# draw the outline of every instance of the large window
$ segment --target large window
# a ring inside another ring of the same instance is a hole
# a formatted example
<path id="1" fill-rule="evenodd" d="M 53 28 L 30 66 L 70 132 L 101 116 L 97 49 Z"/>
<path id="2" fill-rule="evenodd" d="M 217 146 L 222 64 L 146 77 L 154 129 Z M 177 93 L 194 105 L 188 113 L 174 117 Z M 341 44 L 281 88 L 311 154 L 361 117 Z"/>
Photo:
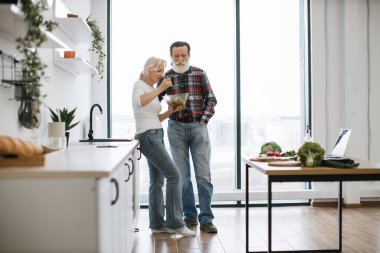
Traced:
<path id="1" fill-rule="evenodd" d="M 258 153 L 262 144 L 269 141 L 275 141 L 282 147 L 283 151 L 297 150 L 301 143 L 301 138 L 304 128 L 304 120 L 302 119 L 303 97 L 304 75 L 303 77 L 304 48 L 305 36 L 303 23 L 303 7 L 298 0 L 271 0 L 267 1 L 253 0 L 240 0 L 240 25 L 241 91 L 241 139 L 242 155 L 248 155 Z M 261 175 L 262 179 L 252 183 L 251 190 L 266 190 L 265 176 Z M 276 184 L 275 188 L 282 188 L 291 189 L 303 188 L 304 184 L 294 183 L 296 184 Z M 256 174 L 253 178 L 257 179 L 261 176 Z"/>
<path id="2" fill-rule="evenodd" d="M 303 83 L 300 78 L 301 62 L 300 43 L 299 0 L 269 0 L 264 1 L 254 0 L 241 0 L 240 26 L 241 36 L 239 45 L 236 35 L 236 8 L 234 0 L 196 0 L 189 2 L 185 0 L 165 0 L 159 1 L 141 0 L 139 1 L 112 1 L 111 87 L 112 95 L 112 137 L 133 137 L 135 130 L 131 99 L 132 88 L 147 58 L 153 56 L 166 59 L 170 68 L 169 46 L 173 42 L 179 40 L 188 41 L 191 46 L 191 54 L 190 63 L 205 70 L 218 101 L 215 115 L 208 125 L 212 146 L 212 178 L 215 194 L 222 193 L 234 194 L 236 187 L 236 180 L 241 170 L 235 167 L 241 155 L 257 153 L 262 142 L 271 140 L 278 141 L 285 150 L 294 149 L 300 144 L 302 95 L 301 90 Z M 148 172 L 146 160 L 140 162 L 140 186 L 143 194 L 148 192 Z M 240 63 L 241 69 L 237 68 L 237 47 L 241 50 Z M 241 153 L 237 152 L 236 141 L 238 137 L 241 141 Z M 253 183 L 259 190 L 265 181 Z M 237 106 L 241 106 L 241 114 L 237 113 Z M 237 76 L 241 76 L 241 83 L 237 82 Z M 235 124 L 239 116 L 241 125 Z M 242 130 L 239 136 L 236 126 Z M 167 122 L 163 122 L 165 133 Z M 170 145 L 166 139 L 167 149 Z"/>

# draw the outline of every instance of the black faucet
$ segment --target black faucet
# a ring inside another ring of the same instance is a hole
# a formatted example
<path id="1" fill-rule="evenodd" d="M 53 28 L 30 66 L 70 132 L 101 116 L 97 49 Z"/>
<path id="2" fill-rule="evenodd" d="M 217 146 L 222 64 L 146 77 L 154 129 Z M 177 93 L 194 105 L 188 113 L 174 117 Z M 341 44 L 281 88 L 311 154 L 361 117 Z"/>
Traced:
<path id="1" fill-rule="evenodd" d="M 101 106 L 99 104 L 95 104 L 91 107 L 90 112 L 90 127 L 88 135 L 88 138 L 91 140 L 93 140 L 93 136 L 92 121 L 92 117 L 93 109 L 96 107 L 98 107 L 100 111 L 101 115 L 103 112 Z"/>

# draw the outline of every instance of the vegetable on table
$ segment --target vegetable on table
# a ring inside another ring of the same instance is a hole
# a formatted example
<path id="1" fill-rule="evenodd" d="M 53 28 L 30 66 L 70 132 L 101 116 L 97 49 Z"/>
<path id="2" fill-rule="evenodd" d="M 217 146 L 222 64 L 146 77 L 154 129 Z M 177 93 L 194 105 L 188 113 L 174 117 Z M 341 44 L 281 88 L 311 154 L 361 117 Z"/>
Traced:
<path id="1" fill-rule="evenodd" d="M 267 154 L 268 152 L 275 153 L 281 153 L 282 151 L 281 147 L 275 142 L 271 141 L 271 142 L 264 143 L 261 147 L 260 155 L 261 154 Z"/>
<path id="2" fill-rule="evenodd" d="M 324 157 L 325 151 L 320 145 L 320 144 L 313 142 L 306 142 L 299 148 L 298 152 L 298 156 L 300 160 L 302 165 L 308 167 L 313 167 L 320 166 Z"/>
<path id="3" fill-rule="evenodd" d="M 290 150 L 292 151 L 288 151 L 281 153 L 281 157 L 293 157 L 297 155 L 296 151 L 294 150 Z"/>
<path id="4" fill-rule="evenodd" d="M 355 162 L 354 160 L 350 159 L 343 159 L 339 160 L 323 160 L 321 164 L 321 166 L 331 167 L 338 168 L 355 168 L 359 166 L 360 164 Z"/>

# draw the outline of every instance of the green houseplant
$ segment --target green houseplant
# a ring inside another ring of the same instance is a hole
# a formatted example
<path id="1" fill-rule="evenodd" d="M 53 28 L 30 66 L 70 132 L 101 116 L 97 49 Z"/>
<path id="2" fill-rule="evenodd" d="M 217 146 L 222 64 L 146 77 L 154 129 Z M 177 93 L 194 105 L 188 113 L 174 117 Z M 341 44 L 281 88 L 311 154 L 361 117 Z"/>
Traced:
<path id="1" fill-rule="evenodd" d="M 50 20 L 45 20 L 41 13 L 47 9 L 41 1 L 23 0 L 19 0 L 19 6 L 27 26 L 27 31 L 24 37 L 20 37 L 16 39 L 16 48 L 22 56 L 20 62 L 23 69 L 23 77 L 22 86 L 16 87 L 21 89 L 23 94 L 18 114 L 21 125 L 29 129 L 38 128 L 40 125 L 41 118 L 40 113 L 40 107 L 41 103 L 40 99 L 41 95 L 40 88 L 41 84 L 40 83 L 41 79 L 45 74 L 44 70 L 47 66 L 42 62 L 38 54 L 38 49 L 43 43 L 47 41 L 47 37 L 40 27 L 42 27 L 51 32 L 56 25 L 58 24 Z"/>
<path id="2" fill-rule="evenodd" d="M 69 137 L 70 133 L 68 132 L 77 125 L 78 125 L 80 121 L 73 123 L 74 117 L 75 119 L 75 114 L 76 108 L 72 109 L 74 110 L 69 111 L 69 109 L 64 107 L 63 109 L 56 109 L 56 112 L 54 111 L 49 107 L 48 107 L 50 112 L 50 116 L 53 122 L 64 122 L 65 124 L 65 135 L 67 139 L 65 140 L 67 141 L 66 145 L 68 145 Z"/>
<path id="3" fill-rule="evenodd" d="M 103 34 L 100 29 L 97 21 L 91 18 L 89 15 L 86 19 L 87 24 L 88 24 L 92 31 L 92 35 L 93 39 L 89 51 L 92 52 L 96 53 L 98 58 L 98 61 L 96 65 L 96 70 L 100 76 L 100 79 L 103 79 L 104 75 L 104 59 L 106 56 L 103 49 L 105 38 Z M 93 78 L 96 73 L 93 73 L 92 76 Z"/>

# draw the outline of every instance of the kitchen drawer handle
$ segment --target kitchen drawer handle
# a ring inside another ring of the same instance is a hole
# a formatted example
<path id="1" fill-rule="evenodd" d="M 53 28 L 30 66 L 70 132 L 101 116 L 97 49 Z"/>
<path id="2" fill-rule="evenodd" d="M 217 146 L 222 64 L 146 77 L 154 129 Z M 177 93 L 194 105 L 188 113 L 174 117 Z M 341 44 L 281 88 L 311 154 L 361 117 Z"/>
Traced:
<path id="1" fill-rule="evenodd" d="M 141 150 L 139 146 L 137 149 L 139 152 L 139 156 L 137 160 L 140 160 L 141 158 Z"/>
<path id="2" fill-rule="evenodd" d="M 111 178 L 110 182 L 115 184 L 116 191 L 116 195 L 115 199 L 111 201 L 111 205 L 115 205 L 119 197 L 119 186 L 117 180 L 115 178 Z"/>
<path id="3" fill-rule="evenodd" d="M 135 169 L 134 163 L 132 158 L 129 158 L 129 161 L 131 161 L 132 167 L 132 172 L 131 170 L 130 175 L 132 175 L 134 171 L 134 167 Z"/>
<path id="4" fill-rule="evenodd" d="M 130 165 L 128 163 L 124 163 L 124 165 L 128 167 L 128 174 L 127 172 L 128 176 L 128 178 L 124 181 L 127 182 L 128 182 L 130 178 L 131 173 L 130 172 Z"/>

